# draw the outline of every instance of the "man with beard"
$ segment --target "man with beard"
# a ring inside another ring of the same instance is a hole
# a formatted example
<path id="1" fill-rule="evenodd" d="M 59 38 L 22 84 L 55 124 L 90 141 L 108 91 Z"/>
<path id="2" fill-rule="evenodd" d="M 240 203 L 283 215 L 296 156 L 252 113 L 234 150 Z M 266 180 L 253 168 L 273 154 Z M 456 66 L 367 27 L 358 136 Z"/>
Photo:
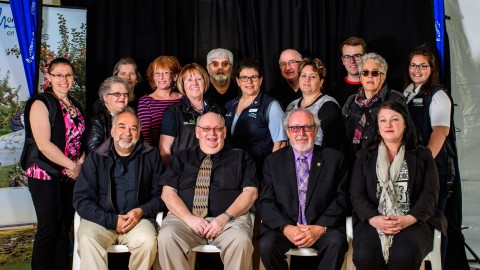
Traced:
<path id="1" fill-rule="evenodd" d="M 291 248 L 316 248 L 319 260 L 318 269 L 340 269 L 342 265 L 348 246 L 345 234 L 345 226 L 347 211 L 349 206 L 347 172 L 347 163 L 343 154 L 335 149 L 325 148 L 315 145 L 315 135 L 320 124 L 318 118 L 305 108 L 297 108 L 287 114 L 284 120 L 284 127 L 290 140 L 290 145 L 275 152 L 266 158 L 263 171 L 264 175 L 258 206 L 262 222 L 260 230 L 259 250 L 265 269 L 288 269 L 287 263 L 284 258 L 284 254 Z"/>
<path id="2" fill-rule="evenodd" d="M 238 89 L 236 85 L 231 83 L 231 77 L 233 65 L 233 55 L 228 49 L 218 48 L 210 51 L 207 56 L 207 70 L 209 74 L 211 84 L 206 94 L 207 99 L 221 108 L 223 114 L 226 103 L 236 97 L 238 93 Z"/>
<path id="3" fill-rule="evenodd" d="M 160 198 L 161 192 L 159 181 L 162 168 L 162 164 L 158 149 L 147 144 L 139 142 L 140 132 L 140 121 L 131 108 L 114 116 L 111 131 L 111 138 L 106 141 L 94 152 L 90 153 L 82 167 L 74 189 L 74 207 L 82 219 L 77 233 L 79 246 L 79 255 L 81 259 L 81 269 L 108 269 L 108 256 L 106 250 L 111 244 L 124 244 L 128 246 L 131 254 L 129 264 L 129 269 L 151 269 L 157 252 L 157 235 L 155 218 L 158 212 L 163 211 L 164 205 Z"/>
<path id="4" fill-rule="evenodd" d="M 330 89 L 327 89 L 326 94 L 327 94 L 335 98 L 340 106 L 342 108 L 345 103 L 350 95 L 356 94 L 361 85 L 358 65 L 361 60 L 362 56 L 366 53 L 366 43 L 362 38 L 358 37 L 350 37 L 342 43 L 341 48 L 341 52 L 342 54 L 341 59 L 344 66 L 347 72 L 347 75 L 334 84 Z"/>

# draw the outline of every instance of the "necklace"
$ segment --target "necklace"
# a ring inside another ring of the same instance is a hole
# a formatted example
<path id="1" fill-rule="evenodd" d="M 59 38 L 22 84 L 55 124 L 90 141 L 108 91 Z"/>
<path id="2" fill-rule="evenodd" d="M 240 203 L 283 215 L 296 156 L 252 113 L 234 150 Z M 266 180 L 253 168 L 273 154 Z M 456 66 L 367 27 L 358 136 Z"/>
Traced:
<path id="1" fill-rule="evenodd" d="M 70 104 L 71 105 L 67 105 L 62 99 L 59 99 L 60 101 L 64 106 L 69 114 L 70 117 L 73 118 L 77 116 L 76 109 L 72 104 L 72 103 L 68 98 L 67 96 L 67 99 Z"/>

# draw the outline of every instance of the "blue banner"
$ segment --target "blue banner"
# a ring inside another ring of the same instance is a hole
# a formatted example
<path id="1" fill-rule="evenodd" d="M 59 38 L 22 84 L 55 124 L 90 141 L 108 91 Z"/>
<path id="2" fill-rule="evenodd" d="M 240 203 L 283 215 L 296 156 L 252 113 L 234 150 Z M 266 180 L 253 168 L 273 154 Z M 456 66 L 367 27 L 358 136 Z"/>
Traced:
<path id="1" fill-rule="evenodd" d="M 36 71 L 36 61 L 35 57 L 36 51 L 36 46 L 37 20 L 38 7 L 37 0 L 11 0 L 10 4 L 14 21 L 21 54 L 29 91 L 31 97 L 35 92 L 35 87 L 34 83 Z"/>
<path id="2" fill-rule="evenodd" d="M 436 36 L 436 44 L 439 55 L 442 75 L 444 75 L 445 51 L 444 45 L 445 39 L 445 23 L 444 0 L 434 0 L 434 17 Z"/>

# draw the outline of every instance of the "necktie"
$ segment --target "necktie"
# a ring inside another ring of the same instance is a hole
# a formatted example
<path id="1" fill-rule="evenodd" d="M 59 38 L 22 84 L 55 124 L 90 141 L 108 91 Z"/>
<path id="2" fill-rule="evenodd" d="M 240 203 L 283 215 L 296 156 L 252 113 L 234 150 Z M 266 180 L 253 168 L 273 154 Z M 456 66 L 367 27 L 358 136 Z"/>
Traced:
<path id="1" fill-rule="evenodd" d="M 193 200 L 193 205 L 192 212 L 195 216 L 202 217 L 206 217 L 208 212 L 208 204 L 209 190 L 211 174 L 212 165 L 211 156 L 207 155 L 201 163 L 199 171 L 196 182 L 195 192 Z"/>
<path id="2" fill-rule="evenodd" d="M 299 202 L 299 210 L 298 223 L 303 224 L 307 224 L 305 214 L 306 193 L 308 186 L 309 167 L 308 165 L 306 156 L 302 155 L 297 159 L 297 165 L 296 169 L 297 177 L 297 182 Z"/>

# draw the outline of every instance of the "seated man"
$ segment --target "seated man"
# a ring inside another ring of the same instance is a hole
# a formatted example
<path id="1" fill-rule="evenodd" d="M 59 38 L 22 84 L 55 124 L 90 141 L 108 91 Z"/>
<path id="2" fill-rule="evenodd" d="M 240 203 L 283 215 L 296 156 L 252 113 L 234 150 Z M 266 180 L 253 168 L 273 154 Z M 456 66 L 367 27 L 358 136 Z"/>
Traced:
<path id="1" fill-rule="evenodd" d="M 264 178 L 258 206 L 262 222 L 260 230 L 259 250 L 265 269 L 288 269 L 284 254 L 291 248 L 316 248 L 319 260 L 318 269 L 340 269 L 342 265 L 348 246 L 345 234 L 345 226 L 347 209 L 349 205 L 347 173 L 347 164 L 343 154 L 335 149 L 324 148 L 314 145 L 315 135 L 320 124 L 318 118 L 303 108 L 298 108 L 287 114 L 284 121 L 284 127 L 290 140 L 290 146 L 281 149 L 268 156 L 264 165 Z"/>
<path id="2" fill-rule="evenodd" d="M 81 259 L 81 269 L 108 269 L 107 253 L 106 249 L 113 244 L 123 244 L 128 246 L 131 254 L 129 264 L 129 269 L 151 269 L 157 252 L 156 237 L 157 235 L 155 217 L 164 207 L 160 197 L 161 193 L 159 181 L 162 169 L 162 164 L 158 150 L 147 144 L 139 142 L 140 132 L 140 122 L 135 114 L 130 110 L 118 114 L 113 120 L 111 132 L 112 138 L 103 143 L 97 151 L 90 153 L 82 167 L 74 189 L 74 207 L 82 219 L 77 233 L 79 246 L 79 255 Z"/>
<path id="3" fill-rule="evenodd" d="M 217 246 L 221 251 L 220 255 L 226 269 L 251 269 L 253 248 L 251 239 L 253 230 L 253 226 L 249 211 L 258 196 L 255 164 L 245 151 L 238 149 L 229 149 L 224 146 L 226 131 L 224 119 L 218 114 L 210 112 L 198 118 L 196 129 L 196 136 L 199 140 L 199 146 L 181 151 L 173 155 L 166 171 L 160 179 L 163 186 L 162 198 L 170 212 L 163 221 L 158 237 L 158 245 L 160 264 L 163 270 L 178 269 L 189 269 L 188 261 L 192 248 L 207 243 Z"/>

